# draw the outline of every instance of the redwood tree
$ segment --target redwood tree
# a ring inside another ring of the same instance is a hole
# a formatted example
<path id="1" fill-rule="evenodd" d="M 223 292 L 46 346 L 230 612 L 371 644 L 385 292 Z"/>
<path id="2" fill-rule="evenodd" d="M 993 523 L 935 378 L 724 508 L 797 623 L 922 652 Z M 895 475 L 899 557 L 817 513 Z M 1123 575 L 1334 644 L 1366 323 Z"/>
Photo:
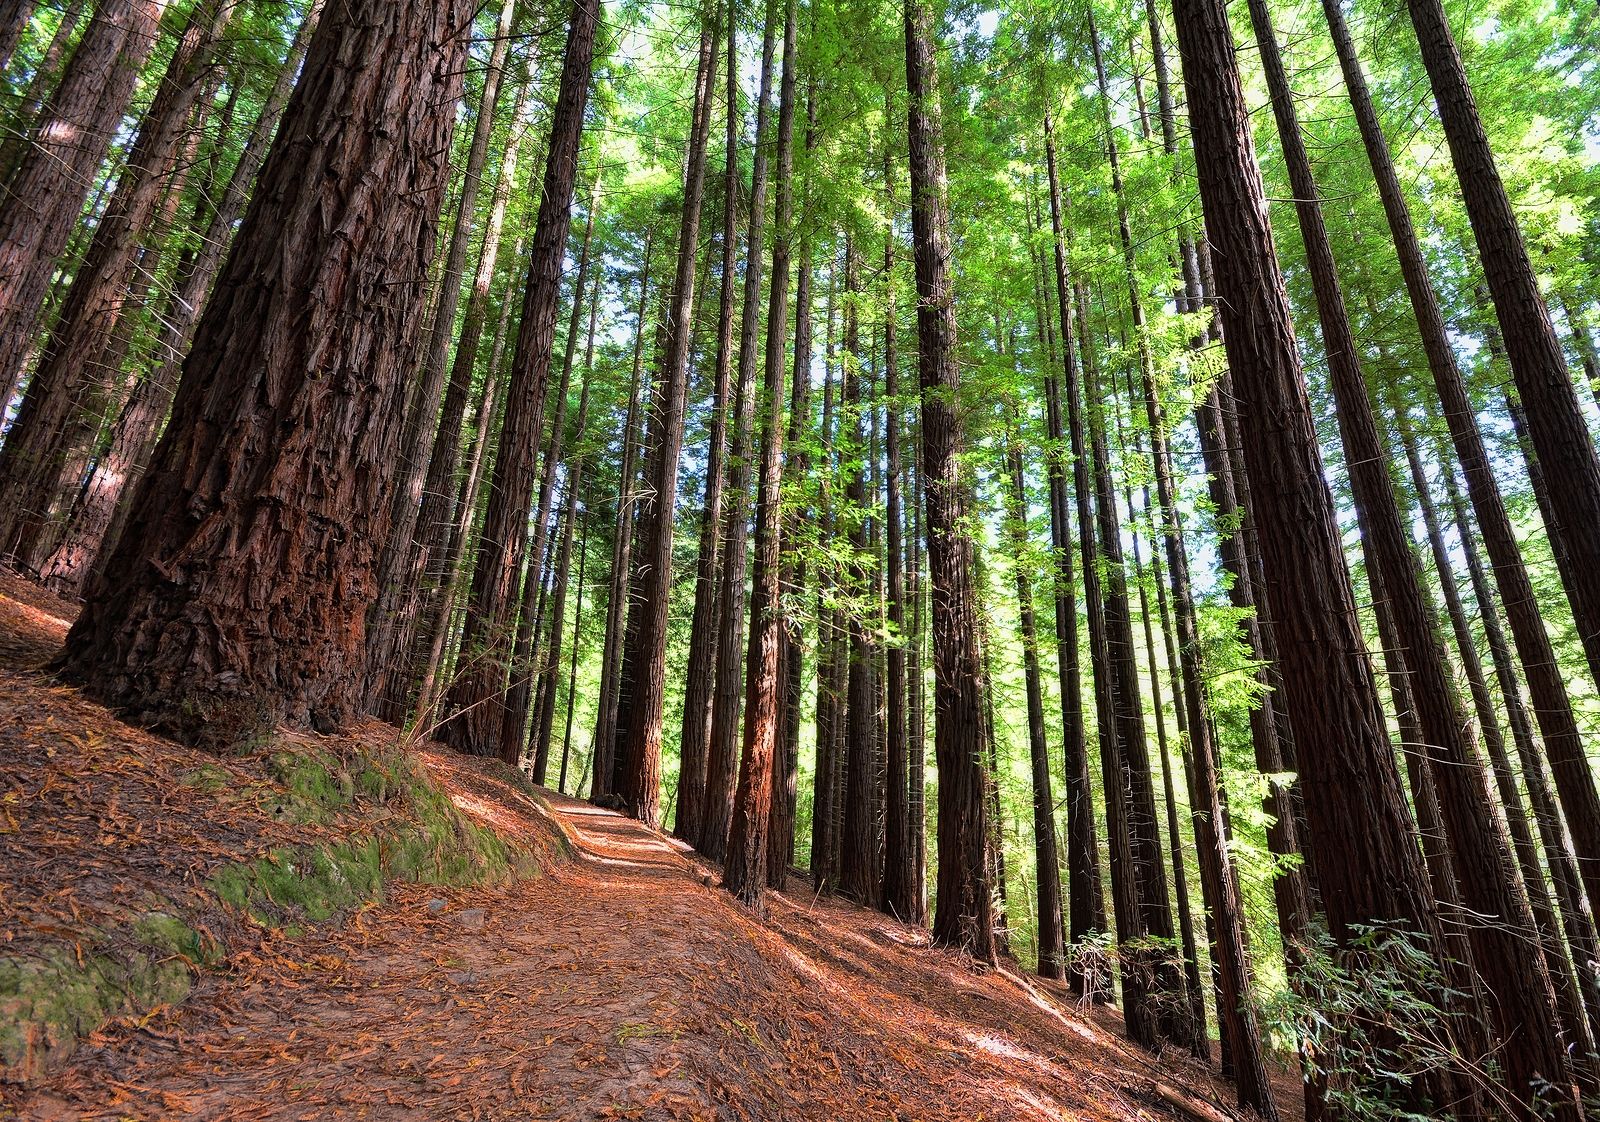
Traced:
<path id="1" fill-rule="evenodd" d="M 420 301 L 447 176 L 447 157 L 466 50 L 468 2 L 334 6 L 323 18 L 252 205 L 197 331 L 167 431 L 133 497 L 129 525 L 67 639 L 62 672 L 101 699 L 187 740 L 227 745 L 261 735 L 277 723 L 330 730 L 357 716 L 364 613 L 387 515 L 384 501 L 399 424 L 400 389 L 418 346 Z M 322 128 L 329 106 L 341 107 L 340 128 Z"/>

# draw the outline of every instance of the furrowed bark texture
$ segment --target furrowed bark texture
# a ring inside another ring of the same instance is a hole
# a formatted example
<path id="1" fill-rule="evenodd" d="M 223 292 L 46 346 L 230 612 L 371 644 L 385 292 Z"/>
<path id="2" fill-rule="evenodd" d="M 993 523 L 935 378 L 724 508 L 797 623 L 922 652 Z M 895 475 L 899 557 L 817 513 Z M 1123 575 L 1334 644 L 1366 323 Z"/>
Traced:
<path id="1" fill-rule="evenodd" d="M 385 491 L 399 425 L 400 388 L 416 351 L 420 302 L 447 176 L 447 153 L 463 69 L 468 3 L 411 3 L 337 8 L 323 18 L 251 208 L 199 327 L 175 402 L 172 421 L 133 499 L 129 525 L 67 639 L 62 670 L 101 699 L 187 740 L 225 744 L 264 733 L 277 723 L 331 730 L 359 714 L 359 666 L 377 547 L 386 529 Z M 329 121 L 329 105 L 345 107 Z"/>

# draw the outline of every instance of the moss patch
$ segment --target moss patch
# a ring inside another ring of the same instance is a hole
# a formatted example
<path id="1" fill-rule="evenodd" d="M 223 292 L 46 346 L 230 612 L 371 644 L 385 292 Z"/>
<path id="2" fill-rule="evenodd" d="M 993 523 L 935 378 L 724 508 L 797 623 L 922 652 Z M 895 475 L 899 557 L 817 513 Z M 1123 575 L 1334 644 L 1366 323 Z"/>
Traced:
<path id="1" fill-rule="evenodd" d="M 88 950 L 81 945 L 49 947 L 31 954 L 0 957 L 0 1080 L 26 1082 L 71 1053 L 80 1038 L 114 1016 L 181 1001 L 188 994 L 195 969 L 219 964 L 223 957 L 221 945 L 168 912 L 150 912 L 135 918 L 122 938 L 98 931 Z"/>
<path id="2" fill-rule="evenodd" d="M 534 855 L 509 845 L 495 833 L 468 820 L 412 762 L 398 753 L 338 759 L 298 743 L 293 750 L 275 753 L 268 766 L 281 785 L 269 801 L 273 814 L 297 822 L 324 824 L 355 810 L 371 811 L 368 822 L 339 842 L 274 848 L 257 860 L 224 867 L 208 881 L 219 899 L 264 924 L 278 926 L 335 920 L 365 905 L 383 900 L 385 883 L 395 881 L 457 886 L 493 883 L 539 871 Z"/>

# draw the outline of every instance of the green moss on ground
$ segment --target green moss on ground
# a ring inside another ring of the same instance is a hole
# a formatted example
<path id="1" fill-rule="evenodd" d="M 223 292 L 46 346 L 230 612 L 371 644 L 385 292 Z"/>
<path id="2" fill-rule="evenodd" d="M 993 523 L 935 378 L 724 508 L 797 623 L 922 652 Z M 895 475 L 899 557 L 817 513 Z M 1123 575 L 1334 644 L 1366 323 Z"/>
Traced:
<path id="1" fill-rule="evenodd" d="M 295 937 L 309 924 L 333 922 L 384 898 L 386 886 L 400 881 L 449 886 L 495 883 L 538 873 L 538 856 L 466 818 L 412 757 L 398 749 L 373 750 L 347 742 L 287 738 L 277 741 L 266 762 L 267 782 L 251 782 L 218 763 L 203 762 L 179 774 L 179 783 L 216 796 L 220 815 L 248 807 L 285 823 L 316 827 L 312 834 L 338 839 L 276 847 L 257 859 L 224 865 L 206 880 L 210 892 L 180 906 L 164 900 L 150 902 L 117 930 L 91 930 L 69 943 L 55 943 L 0 958 L 0 1081 L 29 1082 L 71 1054 L 78 1041 L 112 1018 L 184 1000 L 197 972 L 226 965 L 226 950 L 208 930 L 205 917 L 219 904 Z M 526 782 L 518 784 L 530 797 L 540 798 Z M 344 755 L 330 750 L 331 743 L 343 743 Z"/>
<path id="2" fill-rule="evenodd" d="M 221 964 L 225 954 L 215 939 L 190 926 L 172 912 L 151 911 L 137 917 L 121 935 L 101 931 L 72 946 L 51 946 L 37 952 L 0 957 L 0 1080 L 25 1082 L 44 1072 L 51 1064 L 68 1056 L 79 1040 L 112 1017 L 181 1001 L 188 994 L 195 971 Z"/>

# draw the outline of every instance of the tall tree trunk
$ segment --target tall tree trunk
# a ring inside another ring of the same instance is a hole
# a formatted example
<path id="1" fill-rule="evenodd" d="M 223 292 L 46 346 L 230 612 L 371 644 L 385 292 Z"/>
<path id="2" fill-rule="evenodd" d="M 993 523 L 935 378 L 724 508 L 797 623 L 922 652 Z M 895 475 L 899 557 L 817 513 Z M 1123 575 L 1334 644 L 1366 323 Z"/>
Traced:
<path id="1" fill-rule="evenodd" d="M 1431 490 L 1406 407 L 1391 397 L 1390 407 L 1396 418 L 1405 457 L 1417 496 L 1443 598 L 1488 754 L 1492 773 L 1514 847 L 1514 853 L 1538 931 L 1546 971 L 1554 989 L 1561 1027 L 1576 1075 L 1583 1082 L 1586 1094 L 1593 1093 L 1591 1059 L 1595 1051 L 1574 969 L 1561 940 L 1561 931 L 1526 811 L 1511 763 L 1476 643 L 1465 613 Z"/>
<path id="2" fill-rule="evenodd" d="M 513 763 L 520 744 L 507 747 L 501 736 L 505 718 L 506 661 L 510 651 L 518 601 L 517 591 L 527 547 L 529 499 L 533 480 L 533 461 L 541 431 L 573 197 L 601 0 L 574 0 L 551 130 L 545 174 L 534 232 L 519 330 L 507 384 L 507 404 L 490 485 L 489 505 L 479 542 L 462 643 L 472 662 L 451 686 L 448 703 L 454 712 L 440 729 L 439 738 L 459 750 L 481 756 L 497 755 Z"/>
<path id="3" fill-rule="evenodd" d="M 636 494 L 637 460 L 641 442 L 636 438 L 646 395 L 644 357 L 652 236 L 647 232 L 640 268 L 640 288 L 636 311 L 629 399 L 620 427 L 621 458 L 618 489 L 613 522 L 613 547 L 609 570 L 605 632 L 602 645 L 601 674 L 597 702 L 596 725 L 591 745 L 591 800 L 611 795 L 620 703 L 621 675 L 630 603 L 632 596 L 632 550 Z"/>
<path id="4" fill-rule="evenodd" d="M 1437 946 L 1443 941 L 1438 914 L 1412 838 L 1412 829 L 1365 650 L 1294 337 L 1282 273 L 1278 266 L 1226 9 L 1221 0 L 1175 0 L 1174 9 L 1201 192 L 1225 329 L 1224 341 L 1240 409 L 1244 453 L 1252 487 L 1269 605 L 1278 634 L 1286 707 L 1293 723 L 1307 820 L 1331 859 L 1317 861 L 1318 883 L 1333 939 L 1346 946 L 1374 921 L 1396 924 Z M 1432 1072 L 1426 1078 L 1391 1088 L 1397 1098 L 1447 1117 L 1463 1117 L 1472 1108 L 1448 1073 Z"/>
<path id="5" fill-rule="evenodd" d="M 1509 721 L 1521 771 L 1544 850 L 1544 859 L 1556 887 L 1562 920 L 1588 1016 L 1591 1038 L 1600 1039 L 1600 944 L 1591 913 L 1584 903 L 1583 885 L 1545 769 L 1545 761 L 1524 702 L 1511 650 L 1503 629 L 1460 488 L 1447 462 L 1444 477 L 1451 515 L 1454 520 Z"/>
<path id="6" fill-rule="evenodd" d="M 80 591 L 98 557 L 108 556 L 120 535 L 127 505 L 119 502 L 145 470 L 172 401 L 195 328 L 233 236 L 294 85 L 317 22 L 320 5 L 313 4 L 302 21 L 195 250 L 178 271 L 176 286 L 160 318 L 162 327 L 154 351 L 156 366 L 142 377 L 117 418 L 107 452 L 101 456 L 69 513 L 66 533 L 40 571 L 42 578 L 68 595 Z"/>
<path id="7" fill-rule="evenodd" d="M 734 294 L 737 246 L 737 146 L 739 122 L 737 107 L 738 77 L 735 34 L 729 35 L 727 51 L 725 159 L 723 173 L 723 223 L 717 342 L 714 361 L 710 427 L 697 554 L 697 568 L 680 739 L 680 765 L 676 799 L 675 837 L 694 844 L 703 828 L 719 622 L 718 602 L 724 477 L 726 469 L 727 420 L 732 367 Z M 713 35 L 712 56 L 717 52 Z"/>
<path id="8" fill-rule="evenodd" d="M 1084 441 L 1079 374 L 1071 315 L 1072 282 L 1067 269 L 1064 203 L 1057 166 L 1053 122 L 1047 110 L 1043 122 L 1051 208 L 1054 273 L 1063 376 L 1055 397 L 1065 396 L 1084 596 L 1088 623 L 1097 724 L 1102 755 L 1114 751 L 1114 734 L 1106 659 L 1105 621 L 1092 507 L 1093 496 Z M 1074 710 L 1078 737 L 1075 743 L 1068 728 L 1066 771 L 1068 810 L 1069 942 L 1082 946 L 1096 933 L 1105 931 L 1107 919 L 1101 878 L 1088 749 L 1082 726 L 1080 689 Z M 1074 993 L 1097 1000 L 1110 1000 L 1110 979 L 1100 963 L 1074 958 L 1068 977 Z M 1052 423 L 1052 439 L 1061 440 L 1059 404 Z M 1078 648 L 1074 617 L 1071 648 L 1075 668 Z M 1070 555 L 1071 545 L 1063 539 L 1056 547 Z M 1113 852 L 1125 843 L 1124 838 L 1111 838 Z M 1064 531 L 1066 521 L 1064 508 L 1057 521 Z"/>
<path id="9" fill-rule="evenodd" d="M 0 379 L 15 379 L 33 341 L 52 276 L 135 91 L 139 75 L 155 44 L 167 0 L 100 0 L 57 85 L 41 109 L 28 146 L 7 184 L 7 201 L 0 209 Z"/>
<path id="10" fill-rule="evenodd" d="M 817 737 L 811 868 L 817 892 L 832 891 L 837 881 L 838 849 L 835 826 L 840 792 L 835 777 L 838 761 L 839 726 L 842 713 L 838 678 L 840 670 L 839 649 L 841 635 L 837 612 L 827 603 L 829 576 L 826 570 L 819 574 L 817 595 L 818 639 Z M 827 304 L 821 439 L 824 451 L 819 483 L 819 529 L 822 542 L 831 546 L 835 531 L 835 511 L 831 483 L 835 452 L 833 333 L 836 279 L 836 260 L 830 251 L 830 278 Z"/>
<path id="11" fill-rule="evenodd" d="M 106 353 L 134 282 L 142 241 L 161 207 L 211 66 L 213 47 L 237 8 L 237 0 L 204 0 L 193 9 L 133 143 L 116 190 L 77 269 L 17 415 L 0 452 L 0 556 L 36 571 L 60 537 L 63 497 L 70 505 L 93 450 L 94 437 L 121 381 L 119 365 Z M 16 191 L 28 189 L 29 183 L 19 176 Z"/>
<path id="12" fill-rule="evenodd" d="M 330 730 L 357 716 L 364 607 L 373 590 L 374 546 L 386 529 L 385 484 L 398 433 L 400 389 L 419 342 L 417 307 L 445 188 L 449 142 L 466 50 L 467 3 L 394 4 L 377 16 L 337 8 L 320 25 L 252 205 L 197 332 L 166 434 L 133 497 L 129 525 L 67 639 L 62 671 L 104 700 L 186 740 L 228 747 L 267 734 L 276 723 Z M 317 127 L 329 105 L 345 106 L 344 129 Z M 310 474 L 328 485 L 310 492 L 299 483 Z"/>
<path id="13" fill-rule="evenodd" d="M 972 548 L 962 526 L 967 497 L 958 464 L 964 441 L 960 411 L 954 294 L 950 271 L 951 254 L 935 51 L 935 23 L 925 0 L 906 0 L 904 7 L 913 254 L 918 292 L 918 361 L 922 398 L 921 426 L 935 669 L 935 749 L 939 773 L 938 852 L 938 904 L 933 926 L 934 940 L 990 962 L 995 958 L 994 919 L 987 864 L 988 823 L 984 804 L 982 658 L 978 638 Z"/>
<path id="14" fill-rule="evenodd" d="M 845 566 L 845 595 L 848 602 L 847 692 L 845 710 L 843 824 L 839 862 L 839 892 L 869 906 L 879 899 L 880 872 L 874 834 L 872 800 L 876 777 L 873 765 L 877 731 L 874 675 L 876 656 L 869 615 L 870 587 L 867 569 L 868 546 L 865 465 L 869 457 L 865 439 L 862 383 L 865 361 L 859 336 L 860 260 L 852 238 L 847 233 L 843 336 L 845 349 L 841 396 L 842 420 L 851 426 L 851 436 L 845 448 L 846 473 L 844 487 L 850 556 Z"/>
<path id="15" fill-rule="evenodd" d="M 1471 92 L 1465 68 L 1440 0 L 1408 0 L 1408 7 L 1495 308 L 1510 366 L 1527 416 L 1531 440 L 1547 472 L 1562 483 L 1551 492 L 1563 546 L 1574 561 L 1566 591 L 1594 679 L 1600 683 L 1600 458 L 1577 398 L 1563 352 Z M 1565 765 L 1557 760 L 1558 782 Z M 1600 830 L 1600 819 L 1590 824 Z"/>
<path id="16" fill-rule="evenodd" d="M 762 401 L 750 631 L 747 659 L 744 736 L 725 864 L 725 887 L 749 906 L 760 910 L 768 881 L 769 863 L 782 857 L 771 849 L 776 839 L 770 835 L 771 804 L 777 796 L 775 785 L 779 719 L 783 710 L 785 681 L 780 672 L 780 652 L 784 637 L 781 596 L 781 470 L 789 282 L 793 209 L 793 138 L 797 37 L 797 0 L 785 0 L 783 61 L 779 91 L 774 239 L 766 328 L 765 367 Z"/>
<path id="17" fill-rule="evenodd" d="M 379 714 L 384 713 L 383 696 L 392 665 L 404 665 L 412 629 L 400 625 L 399 612 L 408 594 L 407 581 L 418 544 L 414 541 L 424 500 L 424 481 L 429 471 L 440 420 L 440 403 L 446 391 L 450 346 L 456 330 L 456 317 L 468 252 L 477 216 L 477 206 L 499 102 L 518 0 L 501 0 L 479 99 L 450 241 L 445 253 L 439 291 L 419 369 L 410 390 L 399 452 L 400 467 L 393 494 L 392 530 L 381 555 L 377 596 L 368 612 L 369 692 Z M 485 239 L 485 252 L 492 264 L 494 250 L 487 247 L 498 240 L 498 228 Z M 504 203 L 497 209 L 491 202 L 490 223 L 503 218 Z M 507 164 L 514 167 L 515 138 L 507 153 Z M 475 325 L 480 333 L 484 321 L 481 309 Z M 447 434 L 453 442 L 458 440 L 458 431 Z"/>
<path id="18" fill-rule="evenodd" d="M 894 290 L 895 254 L 895 166 L 887 143 L 884 152 L 886 225 L 884 251 L 885 303 L 884 352 L 884 389 L 887 413 L 885 429 L 887 617 L 894 637 L 886 652 L 886 785 L 884 868 L 882 891 L 882 910 L 906 922 L 916 922 L 918 894 L 914 873 L 909 782 L 911 765 L 908 757 L 904 525 L 897 309 Z M 1060 936 L 1059 872 L 1055 908 L 1058 944 Z M 886 119 L 893 119 L 892 98 L 886 106 Z M 1061 950 L 1055 946 L 1058 974 Z"/>
<path id="19" fill-rule="evenodd" d="M 658 821 L 662 713 L 664 708 L 666 633 L 672 578 L 672 548 L 679 457 L 682 445 L 687 386 L 687 361 L 691 339 L 699 230 L 713 87 L 709 66 L 702 81 L 698 75 L 685 176 L 684 198 L 674 279 L 667 298 L 663 327 L 663 345 L 657 356 L 655 438 L 647 469 L 646 498 L 640 510 L 639 554 L 632 559 L 640 576 L 628 626 L 635 636 L 625 641 L 621 675 L 629 692 L 624 723 L 619 695 L 616 744 L 626 745 L 625 758 L 612 760 L 617 790 L 630 814 L 653 826 Z M 703 21 L 716 19 L 709 11 L 702 14 Z"/>
<path id="20" fill-rule="evenodd" d="M 1033 827 L 1036 863 L 1037 935 L 1037 972 L 1042 977 L 1059 979 L 1065 975 L 1060 875 L 1049 762 L 1032 585 L 1028 572 L 1027 502 L 1022 461 L 1020 426 L 1014 414 L 1006 457 L 1009 487 L 1006 505 L 1023 653 L 1032 782 Z"/>
<path id="21" fill-rule="evenodd" d="M 756 401 L 756 374 L 763 268 L 772 67 L 777 27 L 776 0 L 768 0 L 764 22 L 749 210 L 746 236 L 733 433 L 730 441 L 722 533 L 720 587 L 718 592 L 719 634 L 716 643 L 716 668 L 708 753 L 704 818 L 697 849 L 714 860 L 721 860 L 725 852 L 739 764 L 741 702 L 744 696 L 746 579 L 749 566 L 751 447 Z M 764 876 L 764 867 L 753 874 Z"/>
<path id="22" fill-rule="evenodd" d="M 582 517 L 582 529 L 580 533 L 579 556 L 577 579 L 578 593 L 574 611 L 573 630 L 565 705 L 565 712 L 561 759 L 557 788 L 559 793 L 566 794 L 576 699 L 577 671 L 581 644 L 584 606 L 586 565 L 588 550 L 588 512 L 586 508 Z"/>
<path id="23" fill-rule="evenodd" d="M 1322 215 L 1319 197 L 1265 0 L 1250 0 L 1250 8 L 1296 201 L 1296 212 L 1306 251 L 1358 520 L 1389 598 L 1389 607 L 1408 671 L 1411 693 L 1430 763 L 1462 905 L 1471 917 L 1466 928 L 1476 968 L 1483 979 L 1491 1030 L 1499 1035 L 1497 1054 L 1509 1091 L 1529 1118 L 1539 1102 L 1560 1117 L 1577 1116 L 1577 1102 L 1571 1091 L 1571 1070 L 1560 1042 L 1553 990 L 1540 958 L 1526 953 L 1526 946 L 1538 944 L 1538 933 L 1519 879 L 1503 824 L 1490 799 L 1478 745 L 1459 700 L 1394 493 Z"/>
<path id="24" fill-rule="evenodd" d="M 0 5 L 0 72 L 7 67 L 16 48 L 32 19 L 37 0 L 4 0 Z"/>
<path id="25" fill-rule="evenodd" d="M 1324 8 L 1351 101 L 1384 206 L 1393 241 L 1444 415 L 1460 462 L 1529 689 L 1591 900 L 1600 899 L 1600 799 L 1554 649 L 1543 623 L 1515 533 L 1500 496 L 1413 224 L 1338 0 L 1325 0 Z"/>
<path id="26" fill-rule="evenodd" d="M 547 587 L 550 522 L 555 493 L 557 467 L 562 463 L 571 376 L 585 305 L 585 290 L 591 265 L 591 247 L 595 219 L 599 201 L 599 179 L 597 175 L 589 206 L 572 296 L 570 314 L 548 437 L 541 466 L 540 483 L 534 508 L 528 571 L 523 583 L 523 604 L 519 613 L 500 737 L 502 756 L 515 757 L 522 751 L 533 688 L 540 672 L 534 649 L 542 622 L 543 590 Z M 530 611 L 538 591 L 539 610 Z"/>
<path id="27" fill-rule="evenodd" d="M 81 19 L 87 0 L 69 0 L 53 34 L 31 76 L 18 105 L 11 115 L 11 126 L 0 144 L 0 184 L 8 184 L 23 155 L 32 144 L 32 128 L 48 95 L 61 75 L 62 60 Z M 15 28 L 20 36 L 26 22 L 18 20 Z M 29 3 L 31 0 L 13 0 L 18 3 Z"/>

